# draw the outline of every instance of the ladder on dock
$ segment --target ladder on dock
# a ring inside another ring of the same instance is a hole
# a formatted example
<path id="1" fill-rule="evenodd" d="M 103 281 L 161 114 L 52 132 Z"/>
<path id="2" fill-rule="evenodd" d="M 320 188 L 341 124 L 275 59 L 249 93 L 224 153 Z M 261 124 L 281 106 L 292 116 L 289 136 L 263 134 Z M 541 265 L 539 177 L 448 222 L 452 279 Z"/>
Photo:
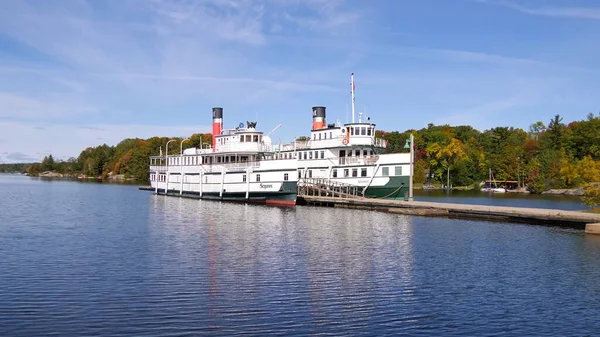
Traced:
<path id="1" fill-rule="evenodd" d="M 320 196 L 350 198 L 358 198 L 362 189 L 361 187 L 354 185 L 332 181 L 326 178 L 302 178 L 298 180 L 298 196 Z"/>

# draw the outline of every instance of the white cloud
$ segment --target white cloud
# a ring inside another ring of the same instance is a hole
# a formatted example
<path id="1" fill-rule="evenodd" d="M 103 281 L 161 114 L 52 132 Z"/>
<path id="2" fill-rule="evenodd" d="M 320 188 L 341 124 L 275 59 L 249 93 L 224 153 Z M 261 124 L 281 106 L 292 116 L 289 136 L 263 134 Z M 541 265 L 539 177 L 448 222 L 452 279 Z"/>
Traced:
<path id="1" fill-rule="evenodd" d="M 546 6 L 530 7 L 516 2 L 499 0 L 475 0 L 478 2 L 492 5 L 496 5 L 512 9 L 524 13 L 532 15 L 556 17 L 574 18 L 585 19 L 600 20 L 600 7 L 560 7 Z"/>

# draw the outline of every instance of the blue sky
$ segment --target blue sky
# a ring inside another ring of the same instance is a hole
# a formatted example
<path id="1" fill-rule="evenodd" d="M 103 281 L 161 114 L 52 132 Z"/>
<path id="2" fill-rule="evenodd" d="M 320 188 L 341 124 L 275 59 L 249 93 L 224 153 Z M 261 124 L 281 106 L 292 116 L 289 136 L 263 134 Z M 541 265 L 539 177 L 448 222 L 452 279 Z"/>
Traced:
<path id="1" fill-rule="evenodd" d="M 30 1 L 4 0 L 0 14 L 0 163 L 38 160 L 50 153 L 60 158 L 76 157 L 83 148 L 107 143 L 112 146 L 127 137 L 187 136 L 195 132 L 210 132 L 211 107 L 223 106 L 225 126 L 232 127 L 243 121 L 258 121 L 258 127 L 266 132 L 282 124 L 272 135 L 273 141 L 290 141 L 296 136 L 307 135 L 311 126 L 311 106 L 326 105 L 328 123 L 349 118 L 350 72 L 355 72 L 357 111 L 363 111 L 382 129 L 387 131 L 425 128 L 429 124 L 471 125 L 482 131 L 497 126 L 526 127 L 539 119 L 546 123 L 558 112 L 567 121 L 584 119 L 589 112 L 598 113 L 600 85 L 600 2 L 593 0 L 370 0 L 180 0 Z"/>

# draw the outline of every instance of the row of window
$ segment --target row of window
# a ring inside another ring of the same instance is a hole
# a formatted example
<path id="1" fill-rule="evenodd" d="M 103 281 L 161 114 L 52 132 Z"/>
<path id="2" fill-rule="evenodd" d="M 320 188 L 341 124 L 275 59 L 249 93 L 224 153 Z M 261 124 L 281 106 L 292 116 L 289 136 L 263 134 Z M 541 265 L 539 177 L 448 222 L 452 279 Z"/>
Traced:
<path id="1" fill-rule="evenodd" d="M 325 159 L 325 151 L 314 151 L 314 158 L 313 155 L 313 151 L 302 151 L 298 152 L 298 156 L 299 160 L 303 160 L 320 159 Z M 346 151 L 344 150 L 340 151 L 340 157 L 350 157 L 354 155 L 356 157 L 361 157 L 361 153 L 364 158 L 369 155 L 373 155 L 373 150 L 362 150 L 358 149 L 353 151 L 351 150 Z M 286 154 L 284 153 L 284 159 L 288 159 L 285 156 Z M 291 153 L 290 154 L 290 158 L 292 158 Z"/>
<path id="2" fill-rule="evenodd" d="M 298 153 L 299 155 L 299 159 L 302 160 L 309 160 L 313 159 L 313 151 L 304 151 Z M 320 159 L 324 159 L 325 157 L 325 151 L 314 151 L 314 159 L 319 159 L 319 153 L 320 155 Z"/>
<path id="3" fill-rule="evenodd" d="M 168 165 L 180 165 L 181 161 L 185 165 L 194 165 L 207 164 L 218 163 L 222 163 L 247 162 L 254 159 L 247 156 L 218 156 L 214 157 L 210 156 L 189 156 L 177 157 L 173 156 L 168 158 Z"/>
<path id="4" fill-rule="evenodd" d="M 361 168 L 360 176 L 363 177 L 367 177 L 367 168 Z M 349 169 L 343 169 L 343 177 L 349 177 L 350 172 Z M 353 169 L 352 170 L 352 177 L 357 177 L 358 175 L 358 170 L 359 169 L 355 168 Z M 337 179 L 338 175 L 337 169 L 333 169 L 335 170 L 332 170 L 332 177 Z"/>
<path id="5" fill-rule="evenodd" d="M 296 158 L 296 154 L 294 153 L 281 153 L 277 155 L 276 158 L 287 159 L 291 159 Z"/>
<path id="6" fill-rule="evenodd" d="M 351 126 L 349 127 L 348 128 L 348 133 L 352 136 L 370 136 L 375 134 L 374 126 L 373 128 L 372 126 L 366 127 L 367 126 L 359 127 L 355 127 Z M 327 136 L 327 131 L 323 131 L 325 132 L 313 132 L 313 140 L 324 140 L 328 139 Z M 333 135 L 331 131 L 329 131 L 329 139 L 333 139 Z"/>
<path id="7" fill-rule="evenodd" d="M 356 127 L 350 126 L 349 128 L 349 132 L 351 136 L 355 135 L 370 136 L 374 134 L 374 127 Z"/>
<path id="8" fill-rule="evenodd" d="M 348 151 L 344 153 L 344 152 L 345 150 L 341 150 L 340 153 L 340 157 L 344 157 L 344 155 L 345 153 L 346 157 L 350 157 L 354 154 L 355 157 L 360 157 L 362 152 L 362 156 L 365 157 L 368 155 L 373 155 L 373 150 L 362 150 L 358 149 L 353 151 L 351 150 L 347 150 Z"/>
<path id="9" fill-rule="evenodd" d="M 159 181 L 164 182 L 166 181 L 166 175 L 158 175 Z M 289 174 L 288 173 L 284 173 L 283 180 L 288 182 L 289 178 Z M 150 176 L 150 180 L 152 181 L 156 181 L 156 174 L 151 174 Z M 255 174 L 256 182 L 260 182 L 261 178 L 260 174 Z M 242 182 L 247 182 L 247 175 L 243 174 L 242 178 Z M 205 176 L 205 182 L 207 182 L 208 178 L 208 177 Z"/>
<path id="10" fill-rule="evenodd" d="M 318 140 L 325 139 L 326 141 L 327 137 L 327 132 L 316 132 L 318 133 L 313 133 L 313 140 L 317 140 L 317 134 L 318 136 Z M 329 139 L 332 139 L 333 137 L 331 130 L 329 133 Z"/>
<path id="11" fill-rule="evenodd" d="M 352 169 L 343 169 L 341 177 L 358 177 L 358 168 L 354 168 Z M 312 170 L 304 170 L 306 171 L 298 171 L 298 179 L 302 178 L 302 173 L 304 172 L 304 178 L 312 178 Z M 394 176 L 402 176 L 402 166 L 394 166 Z M 381 176 L 390 176 L 390 167 L 382 167 L 381 173 L 382 172 Z M 367 168 L 360 168 L 360 177 L 367 177 Z M 338 169 L 333 169 L 331 174 L 333 179 L 338 177 Z"/>
<path id="12" fill-rule="evenodd" d="M 166 175 L 158 175 L 158 181 L 163 182 L 167 181 L 166 180 Z M 152 181 L 156 181 L 156 179 L 157 175 L 155 174 L 151 174 L 150 176 L 150 180 Z"/>
<path id="13" fill-rule="evenodd" d="M 239 135 L 240 142 L 262 142 L 262 135 Z"/>
<path id="14" fill-rule="evenodd" d="M 242 142 L 251 142 L 258 143 L 262 142 L 262 135 L 239 135 L 239 141 Z M 224 144 L 228 142 L 229 138 L 230 137 L 221 137 L 217 139 L 217 143 L 220 144 Z M 232 139 L 233 139 L 237 138 L 236 137 L 235 135 Z"/>

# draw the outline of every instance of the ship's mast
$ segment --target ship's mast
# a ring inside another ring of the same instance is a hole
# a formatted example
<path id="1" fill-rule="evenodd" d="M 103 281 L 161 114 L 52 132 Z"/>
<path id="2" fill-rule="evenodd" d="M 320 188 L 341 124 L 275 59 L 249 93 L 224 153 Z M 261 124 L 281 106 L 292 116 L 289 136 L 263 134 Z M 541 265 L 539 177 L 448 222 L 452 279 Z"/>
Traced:
<path id="1" fill-rule="evenodd" d="M 355 113 L 355 90 L 354 77 L 354 73 L 352 73 L 351 76 L 351 87 L 352 105 L 352 123 L 356 122 L 355 121 L 354 117 Z"/>

